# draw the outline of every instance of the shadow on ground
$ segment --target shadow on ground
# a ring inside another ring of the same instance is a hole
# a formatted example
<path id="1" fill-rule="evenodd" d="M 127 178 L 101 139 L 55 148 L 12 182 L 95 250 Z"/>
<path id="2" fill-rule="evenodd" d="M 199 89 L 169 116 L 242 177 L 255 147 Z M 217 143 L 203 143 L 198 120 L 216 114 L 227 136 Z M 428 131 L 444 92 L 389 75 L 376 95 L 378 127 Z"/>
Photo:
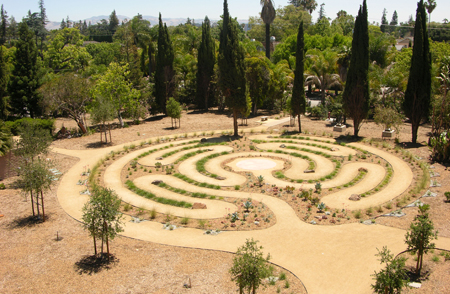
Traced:
<path id="1" fill-rule="evenodd" d="M 107 252 L 99 255 L 89 255 L 83 256 L 80 260 L 75 263 L 74 267 L 76 272 L 80 274 L 80 275 L 85 274 L 91 275 L 99 272 L 105 269 L 107 270 L 110 269 L 119 261 L 114 255 L 110 254 L 110 259 L 107 258 Z"/>

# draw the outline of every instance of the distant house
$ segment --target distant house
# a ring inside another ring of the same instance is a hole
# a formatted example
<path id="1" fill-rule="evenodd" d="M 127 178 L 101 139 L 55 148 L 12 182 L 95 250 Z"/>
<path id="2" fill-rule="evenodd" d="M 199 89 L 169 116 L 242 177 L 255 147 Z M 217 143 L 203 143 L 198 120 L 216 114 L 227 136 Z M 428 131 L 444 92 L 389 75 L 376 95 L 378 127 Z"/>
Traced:
<path id="1" fill-rule="evenodd" d="M 399 39 L 398 38 L 395 46 L 398 51 L 402 50 L 404 48 L 408 48 L 413 46 L 414 44 L 414 37 L 404 37 L 406 38 Z"/>

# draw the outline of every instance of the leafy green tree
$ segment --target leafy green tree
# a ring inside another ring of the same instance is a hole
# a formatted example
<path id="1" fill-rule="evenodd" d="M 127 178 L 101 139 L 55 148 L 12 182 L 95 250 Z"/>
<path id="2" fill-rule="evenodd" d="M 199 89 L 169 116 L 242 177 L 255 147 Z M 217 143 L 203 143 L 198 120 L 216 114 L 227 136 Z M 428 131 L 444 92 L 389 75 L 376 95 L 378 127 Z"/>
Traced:
<path id="1" fill-rule="evenodd" d="M 368 78 L 369 64 L 369 45 L 368 22 L 368 18 L 366 0 L 364 0 L 363 5 L 359 10 L 355 23 L 351 53 L 350 67 L 348 72 L 346 84 L 343 95 L 344 107 L 346 114 L 350 116 L 353 120 L 354 130 L 354 136 L 357 138 L 362 121 L 367 117 L 369 109 L 369 82 Z"/>
<path id="2" fill-rule="evenodd" d="M 418 4 L 416 15 L 416 20 L 414 30 L 414 44 L 409 77 L 404 100 L 403 107 L 406 117 L 410 119 L 412 128 L 412 142 L 417 143 L 417 132 L 422 119 L 428 118 L 431 101 L 431 63 L 430 48 L 426 24 L 426 19 L 425 8 L 422 0 Z"/>
<path id="3" fill-rule="evenodd" d="M 5 59 L 3 46 L 0 46 L 0 119 L 2 120 L 6 120 L 8 116 L 9 101 L 7 88 L 8 84 L 9 76 L 7 68 L 7 63 Z"/>
<path id="4" fill-rule="evenodd" d="M 210 26 L 210 22 L 207 16 L 202 25 L 202 40 L 198 51 L 197 76 L 196 96 L 197 104 L 200 109 L 205 109 L 207 110 L 210 104 L 209 100 L 213 97 L 212 88 L 213 90 L 212 83 L 214 74 L 215 56 L 215 43 L 211 36 Z"/>
<path id="5" fill-rule="evenodd" d="M 21 22 L 19 26 L 19 39 L 16 44 L 15 60 L 14 65 L 14 69 L 12 73 L 9 86 L 10 102 L 13 114 L 24 115 L 29 111 L 31 117 L 35 117 L 41 114 L 40 102 L 41 98 L 39 94 L 38 90 L 41 85 L 40 74 L 40 64 L 38 60 L 37 51 L 34 41 L 34 35 L 25 22 Z"/>
<path id="6" fill-rule="evenodd" d="M 341 10 L 337 13 L 337 17 L 333 20 L 332 25 L 339 26 L 342 30 L 342 34 L 345 36 L 351 36 L 354 26 L 355 19 L 352 15 L 348 15 L 346 11 L 342 10 Z"/>
<path id="7" fill-rule="evenodd" d="M 410 228 L 406 234 L 405 238 L 405 242 L 408 246 L 408 250 L 409 250 L 417 254 L 416 272 L 419 276 L 422 268 L 423 262 L 423 255 L 427 253 L 431 249 L 435 248 L 435 244 L 430 242 L 434 239 L 437 239 L 437 231 L 433 231 L 434 227 L 433 223 L 428 214 L 429 204 L 424 204 L 420 209 L 420 214 L 415 217 L 413 222 L 411 223 Z"/>
<path id="8" fill-rule="evenodd" d="M 317 2 L 314 0 L 290 0 L 287 2 L 297 7 L 301 7 L 306 11 L 307 11 L 311 14 L 317 7 Z"/>
<path id="9" fill-rule="evenodd" d="M 122 66 L 114 62 L 109 65 L 107 72 L 99 77 L 94 86 L 92 93 L 94 100 L 98 99 L 100 97 L 110 101 L 113 106 L 121 127 L 123 127 L 124 123 L 122 117 L 122 112 L 125 110 L 130 110 L 137 106 L 137 102 L 140 97 L 140 92 L 132 87 L 132 83 L 127 80 L 130 73 L 127 65 Z"/>
<path id="10" fill-rule="evenodd" d="M 86 68 L 92 58 L 86 49 L 83 45 L 84 37 L 77 28 L 66 28 L 52 32 L 48 42 L 48 49 L 44 54 L 44 62 L 56 73 L 63 71 L 71 71 L 82 70 Z"/>
<path id="11" fill-rule="evenodd" d="M 261 17 L 264 23 L 266 28 L 265 39 L 266 57 L 270 60 L 270 52 L 271 48 L 270 43 L 270 25 L 274 20 L 276 15 L 276 11 L 274 7 L 274 4 L 272 0 L 260 0 L 260 4 L 262 5 Z"/>
<path id="12" fill-rule="evenodd" d="M 120 211 L 120 206 L 121 202 L 116 193 L 112 190 L 95 185 L 92 189 L 90 199 L 84 206 L 82 210 L 83 214 L 82 218 L 83 222 L 83 227 L 88 230 L 94 242 L 94 246 L 95 256 L 97 256 L 97 247 L 96 240 L 101 238 L 101 257 L 103 257 L 104 244 L 106 244 L 108 262 L 110 259 L 110 254 L 109 241 L 114 239 L 117 235 L 119 233 L 123 231 L 123 225 L 122 214 Z"/>
<path id="13" fill-rule="evenodd" d="M 245 58 L 246 77 L 249 94 L 251 98 L 252 104 L 252 113 L 254 116 L 258 114 L 257 113 L 258 108 L 262 106 L 265 99 L 269 90 L 271 79 L 273 75 L 271 69 L 266 61 L 268 60 L 258 57 Z"/>
<path id="14" fill-rule="evenodd" d="M 171 96 L 167 102 L 166 107 L 167 115 L 171 118 L 172 124 L 172 128 L 174 128 L 173 124 L 175 120 L 175 129 L 176 127 L 176 121 L 178 118 L 179 124 L 179 128 L 180 126 L 180 121 L 181 117 L 182 109 L 179 102 L 177 101 L 172 97 Z"/>
<path id="15" fill-rule="evenodd" d="M 104 134 L 105 138 L 105 143 L 108 143 L 108 129 L 109 131 L 110 144 L 112 142 L 110 126 L 108 122 L 112 120 L 114 119 L 116 112 L 113 102 L 111 100 L 107 99 L 102 96 L 98 96 L 92 103 L 90 107 L 91 120 L 93 124 L 102 124 L 102 130 L 100 133 L 100 142 L 103 143 L 102 134 Z M 108 123 L 108 127 L 106 124 Z"/>
<path id="16" fill-rule="evenodd" d="M 9 129 L 6 127 L 4 122 L 0 120 L 0 156 L 3 156 L 7 154 L 11 149 L 13 144 L 12 139 L 12 135 Z"/>
<path id="17" fill-rule="evenodd" d="M 172 44 L 166 24 L 163 25 L 161 17 L 161 13 L 159 16 L 158 52 L 157 55 L 155 78 L 155 88 L 156 108 L 161 112 L 166 113 L 166 101 L 168 98 L 173 96 L 175 85 L 174 77 L 175 75 L 173 67 L 174 57 L 174 52 Z"/>
<path id="18" fill-rule="evenodd" d="M 396 10 L 395 10 L 392 16 L 391 22 L 389 23 L 391 27 L 392 26 L 397 26 L 398 24 L 398 15 Z"/>
<path id="19" fill-rule="evenodd" d="M 41 129 L 32 121 L 30 122 L 26 122 L 20 129 L 20 140 L 17 139 L 14 150 L 14 154 L 19 158 L 18 169 L 20 177 L 20 185 L 25 192 L 29 192 L 32 206 L 33 216 L 35 215 L 34 203 L 37 203 L 36 207 L 39 216 L 39 196 L 37 192 L 41 191 L 40 187 L 42 187 L 44 192 L 47 183 L 43 179 L 41 173 L 43 173 L 42 168 L 45 167 L 45 163 L 41 161 L 37 164 L 33 165 L 39 155 L 46 155 L 49 151 L 49 147 L 52 141 L 52 139 L 48 131 Z M 39 178 L 34 179 L 35 176 Z"/>
<path id="20" fill-rule="evenodd" d="M 242 47 L 240 47 L 237 35 L 237 28 L 231 20 L 228 10 L 227 0 L 225 0 L 224 4 L 223 25 L 221 29 L 218 64 L 220 73 L 220 79 L 219 81 L 223 96 L 225 96 L 225 102 L 233 114 L 234 136 L 238 136 L 238 125 L 237 118 L 239 113 L 247 107 L 246 98 L 246 86 L 244 62 L 244 53 Z"/>
<path id="21" fill-rule="evenodd" d="M 233 282 L 234 280 L 239 288 L 240 294 L 243 294 L 245 289 L 249 293 L 256 294 L 256 291 L 262 283 L 262 280 L 269 276 L 270 271 L 267 263 L 270 258 L 270 254 L 265 258 L 263 257 L 262 246 L 257 245 L 258 241 L 253 240 L 253 239 L 247 239 L 244 245 L 237 250 L 235 258 L 233 260 L 233 265 L 230 270 L 230 275 L 231 273 Z"/>
<path id="22" fill-rule="evenodd" d="M 91 84 L 90 80 L 76 74 L 71 73 L 67 73 L 62 75 L 57 75 L 43 85 L 40 90 L 44 98 L 43 100 L 47 110 L 50 112 L 56 111 L 61 114 L 65 114 L 75 121 L 83 134 L 87 134 L 87 128 L 85 121 L 86 108 L 91 99 Z"/>
<path id="23" fill-rule="evenodd" d="M 304 88 L 304 42 L 303 21 L 299 27 L 297 38 L 296 66 L 294 73 L 295 76 L 293 90 L 291 100 L 291 108 L 293 116 L 298 116 L 299 133 L 303 132 L 302 131 L 301 124 L 301 114 L 304 114 L 306 107 L 306 102 Z"/>
<path id="24" fill-rule="evenodd" d="M 308 51 L 308 55 L 310 56 L 310 61 L 311 65 L 308 71 L 308 75 L 305 80 L 306 85 L 310 85 L 312 84 L 321 89 L 321 95 L 322 105 L 325 105 L 326 90 L 332 87 L 341 85 L 339 75 L 335 72 L 337 72 L 337 63 L 338 57 L 336 53 L 329 49 L 322 51 L 316 49 Z"/>
<path id="25" fill-rule="evenodd" d="M 407 286 L 408 278 L 405 268 L 406 258 L 402 257 L 394 258 L 394 256 L 385 245 L 381 251 L 377 249 L 379 253 L 375 255 L 380 257 L 380 263 L 385 265 L 384 269 L 381 270 L 373 275 L 376 282 L 371 286 L 375 293 L 382 294 L 397 293 L 401 293 L 403 287 Z"/>

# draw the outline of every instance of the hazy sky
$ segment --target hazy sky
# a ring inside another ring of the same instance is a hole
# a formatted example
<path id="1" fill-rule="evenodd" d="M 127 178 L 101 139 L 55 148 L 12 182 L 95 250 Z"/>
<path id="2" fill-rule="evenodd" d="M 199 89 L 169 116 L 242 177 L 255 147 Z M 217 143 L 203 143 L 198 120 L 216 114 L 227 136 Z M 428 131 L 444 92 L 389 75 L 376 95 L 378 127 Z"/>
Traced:
<path id="1" fill-rule="evenodd" d="M 127 0 L 78 0 L 74 1 L 62 0 L 44 0 L 49 21 L 60 21 L 68 16 L 72 20 L 82 20 L 93 16 L 108 15 L 115 9 L 118 15 L 132 17 L 138 13 L 144 15 L 157 16 L 160 12 L 164 18 L 185 18 L 189 17 L 199 21 L 207 15 L 211 19 L 219 19 L 223 11 L 223 0 Z M 389 22 L 395 9 L 398 13 L 399 22 L 407 21 L 410 15 L 414 16 L 418 1 L 412 0 L 367 0 L 368 9 L 370 22 L 380 22 L 384 7 L 388 10 L 387 18 Z M 228 0 L 230 15 L 239 19 L 246 19 L 250 16 L 257 16 L 261 9 L 259 0 Z M 363 0 L 321 0 L 316 3 L 325 3 L 325 10 L 326 16 L 334 19 L 338 10 L 344 10 L 355 17 Z M 3 0 L 4 9 L 8 12 L 8 16 L 14 16 L 18 22 L 27 14 L 28 10 L 38 12 L 38 0 Z M 437 6 L 430 18 L 440 22 L 445 18 L 450 19 L 450 0 L 437 0 Z M 287 5 L 288 0 L 275 0 L 276 7 Z M 313 22 L 317 19 L 319 7 L 313 14 Z"/>

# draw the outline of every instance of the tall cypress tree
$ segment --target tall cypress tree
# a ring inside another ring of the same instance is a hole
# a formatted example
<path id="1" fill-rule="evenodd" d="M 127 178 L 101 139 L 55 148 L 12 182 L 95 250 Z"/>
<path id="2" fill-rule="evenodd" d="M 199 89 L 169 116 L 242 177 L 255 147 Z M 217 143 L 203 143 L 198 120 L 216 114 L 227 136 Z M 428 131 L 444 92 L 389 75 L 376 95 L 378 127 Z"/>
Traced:
<path id="1" fill-rule="evenodd" d="M 291 100 L 291 105 L 292 113 L 294 117 L 298 115 L 299 134 L 302 132 L 301 125 L 301 120 L 300 116 L 305 112 L 306 104 L 305 94 L 304 89 L 304 41 L 303 20 L 299 26 L 297 38 L 296 61 L 296 67 L 294 73 L 294 83 L 292 95 Z"/>
<path id="2" fill-rule="evenodd" d="M 8 115 L 8 103 L 7 90 L 8 76 L 6 67 L 7 67 L 6 61 L 4 57 L 3 46 L 0 46 L 0 119 L 2 120 L 6 120 Z"/>
<path id="3" fill-rule="evenodd" d="M 350 65 L 349 67 L 345 89 L 343 94 L 344 108 L 346 113 L 353 119 L 354 129 L 354 136 L 357 138 L 362 121 L 367 117 L 369 108 L 369 83 L 368 79 L 369 61 L 369 46 L 368 23 L 368 17 L 366 0 L 364 0 L 363 5 L 359 10 L 358 15 L 355 20 L 355 24 L 352 44 Z"/>
<path id="4" fill-rule="evenodd" d="M 14 68 L 9 85 L 10 101 L 13 113 L 20 115 L 26 115 L 28 110 L 32 118 L 41 114 L 40 102 L 40 95 L 38 90 L 41 85 L 38 62 L 36 45 L 34 41 L 34 34 L 28 27 L 25 21 L 22 21 L 19 25 L 19 38 L 16 45 Z"/>
<path id="5" fill-rule="evenodd" d="M 423 0 L 420 0 L 416 13 L 416 19 L 414 31 L 414 39 L 413 54 L 411 60 L 411 65 L 407 88 L 405 94 L 405 98 L 403 103 L 403 107 L 406 117 L 410 119 L 412 127 L 412 142 L 417 143 L 417 134 L 420 123 L 423 118 L 427 118 L 429 113 L 431 97 L 431 61 L 429 41 L 426 25 L 426 15 Z"/>
<path id="6" fill-rule="evenodd" d="M 236 25 L 233 23 L 229 14 L 227 0 L 225 0 L 224 4 L 223 25 L 220 32 L 219 56 L 218 61 L 220 76 L 220 86 L 225 99 L 226 104 L 233 114 L 234 136 L 238 136 L 238 121 L 237 123 L 238 114 L 247 107 L 246 94 L 246 84 L 244 62 L 244 52 L 239 43 Z"/>
<path id="7" fill-rule="evenodd" d="M 202 25 L 202 40 L 198 51 L 197 80 L 197 85 L 196 98 L 199 109 L 203 109 L 207 110 L 209 106 L 209 99 L 211 95 L 211 82 L 214 74 L 215 54 L 215 43 L 211 36 L 210 29 L 210 22 L 207 16 Z"/>
<path id="8" fill-rule="evenodd" d="M 174 53 L 173 48 L 168 31 L 166 24 L 163 25 L 162 21 L 161 14 L 159 14 L 158 43 L 158 51 L 156 61 L 155 84 L 155 96 L 158 110 L 166 114 L 166 102 L 168 98 L 173 96 L 174 88 L 174 71 L 173 67 L 174 57 Z"/>
<path id="9" fill-rule="evenodd" d="M 4 9 L 2 3 L 1 7 L 0 16 L 1 20 L 0 27 L 0 45 L 4 45 L 6 41 L 7 35 L 8 18 L 7 13 Z"/>

